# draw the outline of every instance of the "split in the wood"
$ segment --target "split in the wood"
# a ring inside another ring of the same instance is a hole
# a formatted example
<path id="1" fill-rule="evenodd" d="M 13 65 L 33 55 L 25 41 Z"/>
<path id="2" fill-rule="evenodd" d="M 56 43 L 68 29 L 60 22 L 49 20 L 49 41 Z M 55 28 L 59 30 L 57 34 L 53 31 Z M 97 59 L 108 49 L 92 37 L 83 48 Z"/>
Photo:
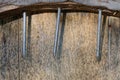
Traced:
<path id="1" fill-rule="evenodd" d="M 32 13 L 34 14 L 44 12 L 56 12 L 58 7 L 62 9 L 62 12 L 85 12 L 94 13 L 98 13 L 98 9 L 101 9 L 102 10 L 102 14 L 104 15 L 111 16 L 120 17 L 120 10 L 116 10 L 107 8 L 103 6 L 94 6 L 90 5 L 92 6 L 87 5 L 74 2 L 57 2 L 59 3 L 55 2 L 57 3 L 39 3 L 28 5 L 19 6 L 15 5 L 8 5 L 0 8 L 0 18 L 8 17 L 11 16 L 18 15 L 22 14 L 22 11 L 26 11 L 26 12 L 31 14 Z"/>
<path id="2" fill-rule="evenodd" d="M 108 65 L 110 70 L 110 64 L 111 58 L 110 60 L 111 56 L 111 18 L 109 16 L 108 21 Z"/>

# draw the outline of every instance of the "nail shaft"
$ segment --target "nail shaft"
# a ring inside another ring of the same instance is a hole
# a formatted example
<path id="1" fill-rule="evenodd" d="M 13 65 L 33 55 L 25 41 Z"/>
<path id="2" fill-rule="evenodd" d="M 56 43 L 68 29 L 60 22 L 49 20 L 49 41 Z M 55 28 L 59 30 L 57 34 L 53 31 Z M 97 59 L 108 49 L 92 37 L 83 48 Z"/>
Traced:
<path id="1" fill-rule="evenodd" d="M 99 10 L 98 21 L 97 36 L 97 49 L 96 56 L 98 60 L 99 61 L 101 57 L 100 50 L 100 43 L 101 31 L 101 26 L 102 16 L 102 12 L 103 11 Z"/>
<path id="2" fill-rule="evenodd" d="M 25 57 L 26 53 L 26 12 L 23 12 L 23 57 Z"/>
<path id="3" fill-rule="evenodd" d="M 56 25 L 56 29 L 54 42 L 54 48 L 53 53 L 54 51 L 54 56 L 56 56 L 57 49 L 58 43 L 59 34 L 59 30 L 60 18 L 61 10 L 62 9 L 58 8 L 57 20 Z"/>

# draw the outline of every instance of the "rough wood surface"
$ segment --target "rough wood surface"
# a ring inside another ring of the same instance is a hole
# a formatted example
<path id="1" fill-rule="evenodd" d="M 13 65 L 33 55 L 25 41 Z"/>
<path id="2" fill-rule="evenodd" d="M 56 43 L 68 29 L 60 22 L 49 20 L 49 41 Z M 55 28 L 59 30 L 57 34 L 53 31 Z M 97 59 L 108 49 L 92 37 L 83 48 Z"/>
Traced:
<path id="1" fill-rule="evenodd" d="M 26 6 L 24 5 L 29 5 L 37 3 L 46 2 L 48 3 L 49 1 L 49 3 L 54 2 L 54 3 L 57 2 L 65 2 L 69 1 L 78 2 L 78 3 L 87 5 L 92 6 L 101 6 L 106 7 L 110 9 L 116 10 L 120 10 L 120 1 L 118 0 L 2 0 L 0 1 L 1 5 L 1 6 L 6 4 L 10 5 L 9 4 L 17 5 L 21 5 Z"/>
<path id="2" fill-rule="evenodd" d="M 111 17 L 112 19 L 110 23 L 112 27 L 111 52 L 110 67 L 109 69 L 108 62 L 108 29 L 108 18 L 104 17 L 103 16 L 102 39 L 102 43 L 101 41 L 102 49 L 102 58 L 100 63 L 99 64 L 96 60 L 96 48 L 97 20 L 98 16 L 97 14 L 89 13 L 83 13 L 77 12 L 79 13 L 67 13 L 62 14 L 60 22 L 61 26 L 60 27 L 60 31 L 62 32 L 60 35 L 60 47 L 59 45 L 61 55 L 60 59 L 56 60 L 54 59 L 53 54 L 54 37 L 56 18 L 57 13 L 45 13 L 30 15 L 28 16 L 27 37 L 27 56 L 25 59 L 21 56 L 22 54 L 22 18 L 19 17 L 21 16 L 15 16 L 7 18 L 2 19 L 0 22 L 0 75 L 0 79 L 3 80 L 119 80 L 120 78 L 120 24 L 120 19 L 118 18 Z"/>
<path id="3" fill-rule="evenodd" d="M 98 9 L 102 9 L 105 14 L 111 16 L 109 15 L 114 16 L 120 17 L 120 1 L 118 0 L 12 0 L 14 1 L 8 0 L 2 0 L 0 3 L 0 17 L 4 16 L 4 14 L 7 16 L 18 14 L 19 14 L 24 11 L 33 12 L 37 12 L 52 11 L 56 11 L 57 8 L 60 7 L 65 11 L 83 11 L 94 12 L 94 13 L 98 12 Z"/>
<path id="4" fill-rule="evenodd" d="M 116 10 L 120 10 L 120 0 L 73 0 L 73 1 L 81 3 L 86 5 L 93 6 L 98 6 L 101 7 L 99 6 L 105 7 L 109 9 Z"/>

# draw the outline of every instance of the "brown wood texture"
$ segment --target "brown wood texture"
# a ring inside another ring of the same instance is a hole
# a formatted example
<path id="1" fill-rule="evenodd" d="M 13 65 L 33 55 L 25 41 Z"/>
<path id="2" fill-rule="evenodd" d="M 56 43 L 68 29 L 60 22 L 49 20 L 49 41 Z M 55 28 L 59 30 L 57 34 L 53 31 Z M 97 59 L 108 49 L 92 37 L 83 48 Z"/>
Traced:
<path id="1" fill-rule="evenodd" d="M 20 14 L 24 11 L 27 11 L 29 13 L 44 12 L 46 11 L 51 12 L 55 12 L 59 6 L 60 7 L 61 7 L 63 11 L 67 11 L 72 12 L 78 11 L 81 12 L 79 11 L 92 12 L 96 13 L 98 12 L 98 8 L 99 9 L 103 10 L 103 13 L 106 15 L 120 17 L 120 1 L 118 0 L 113 0 L 115 1 L 111 0 L 74 0 L 70 1 L 66 0 L 45 0 L 47 1 L 43 0 L 38 1 L 36 0 L 18 0 L 12 1 L 6 0 L 2 0 L 0 3 L 1 3 L 0 10 L 0 18 L 6 17 L 12 15 Z"/>
<path id="2" fill-rule="evenodd" d="M 22 57 L 22 20 L 21 16 L 17 16 L 17 15 L 12 17 L 6 18 L 0 20 L 0 79 L 3 80 L 119 80 L 120 78 L 120 24 L 120 18 L 111 17 L 111 21 L 110 23 L 112 27 L 111 44 L 111 49 L 110 66 L 108 66 L 109 61 L 108 60 L 108 17 L 103 16 L 102 21 L 103 22 L 102 27 L 102 38 L 101 42 L 102 50 L 102 58 L 99 64 L 96 60 L 96 46 L 97 22 L 98 16 L 97 14 L 82 12 L 83 13 L 78 12 L 74 12 L 72 13 L 65 13 L 61 15 L 60 26 L 60 32 L 62 32 L 60 35 L 60 41 L 59 52 L 61 53 L 60 58 L 61 59 L 54 59 L 53 54 L 54 37 L 56 20 L 56 13 L 42 13 L 40 14 L 28 15 L 27 20 L 27 57 L 25 58 Z"/>

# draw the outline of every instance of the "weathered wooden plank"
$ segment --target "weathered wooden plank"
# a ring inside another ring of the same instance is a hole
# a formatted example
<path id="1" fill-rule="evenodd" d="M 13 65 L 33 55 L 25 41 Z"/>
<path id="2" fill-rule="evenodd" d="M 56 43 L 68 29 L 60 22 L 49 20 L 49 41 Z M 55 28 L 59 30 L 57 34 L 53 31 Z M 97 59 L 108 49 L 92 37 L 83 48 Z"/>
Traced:
<path id="1" fill-rule="evenodd" d="M 74 2 L 78 2 L 78 3 L 90 6 L 100 6 L 105 7 L 109 9 L 116 10 L 120 10 L 120 0 L 71 0 Z M 29 5 L 37 3 L 46 2 L 48 3 L 49 1 L 49 3 L 54 2 L 60 2 L 71 1 L 69 0 L 2 0 L 1 2 L 0 0 L 1 6 L 4 5 L 10 5 L 8 4 L 17 5 L 21 5 L 26 6 L 24 5 Z"/>
<path id="2" fill-rule="evenodd" d="M 105 1 L 101 0 L 95 1 L 97 0 L 72 0 L 72 3 L 71 1 L 61 0 L 51 0 L 47 1 L 49 0 L 43 1 L 45 0 L 41 1 L 43 0 L 38 1 L 34 0 L 29 0 L 25 1 L 27 0 L 22 1 L 20 0 L 15 1 L 11 1 L 7 0 L 9 1 L 1 1 L 0 4 L 1 2 L 0 13 L 0 18 L 4 16 L 6 17 L 7 16 L 18 14 L 19 14 L 24 11 L 33 12 L 31 13 L 36 12 L 51 11 L 56 11 L 58 7 L 61 7 L 62 9 L 62 11 L 83 11 L 94 12 L 94 13 L 98 12 L 98 9 L 102 9 L 103 11 L 103 13 L 107 14 L 105 15 L 120 17 L 120 1 L 118 0 L 115 1 L 111 0 Z"/>
<path id="3" fill-rule="evenodd" d="M 99 64 L 97 63 L 95 55 L 96 51 L 96 44 L 97 22 L 98 14 L 83 13 L 77 12 L 79 13 L 67 13 L 61 16 L 60 24 L 62 25 L 60 30 L 62 33 L 60 37 L 60 50 L 61 56 L 59 61 L 55 60 L 53 56 L 53 52 L 54 36 L 55 28 L 56 14 L 54 13 L 49 13 L 37 14 L 28 16 L 27 35 L 27 41 L 28 53 L 26 59 L 25 59 L 21 57 L 22 53 L 22 18 L 14 19 L 13 17 L 12 19 L 8 18 L 4 18 L 4 23 L 2 28 L 0 28 L 0 36 L 4 30 L 7 47 L 7 51 L 5 55 L 8 55 L 7 59 L 6 64 L 9 63 L 4 68 L 0 68 L 0 75 L 0 79 L 3 80 L 119 80 L 120 78 L 120 34 L 120 19 L 118 18 L 112 18 L 111 22 L 110 23 L 112 27 L 111 47 L 111 51 L 110 70 L 107 69 L 109 69 L 107 60 L 108 60 L 107 52 L 108 48 L 108 19 L 104 18 L 103 21 L 103 26 L 102 28 L 103 32 L 101 36 L 103 37 L 102 43 L 101 41 L 102 47 L 102 58 L 100 63 Z M 4 53 L 2 51 L 5 49 L 1 48 L 0 49 L 0 58 L 2 58 Z M 4 59 L 2 59 L 0 65 L 3 65 Z M 18 52 L 20 55 L 20 57 L 19 62 L 18 60 Z M 0 43 L 4 43 L 1 40 Z M 1 73 L 5 73 L 3 76 Z M 19 63 L 19 67 L 16 66 L 18 66 L 18 61 Z M 19 48 L 19 50 L 17 49 L 15 48 Z M 19 71 L 19 75 L 18 73 L 17 71 Z M 1 35 L 0 38 L 2 38 Z"/>
<path id="4" fill-rule="evenodd" d="M 120 10 L 120 0 L 72 0 L 81 4 L 82 4 L 90 6 L 98 6 L 105 7 L 109 9 L 116 10 Z"/>
<path id="5" fill-rule="evenodd" d="M 9 18 L 8 18 L 1 20 L 0 27 L 0 79 L 3 80 L 19 80 L 19 76 L 18 72 L 19 68 L 18 61 L 19 47 L 18 43 L 19 45 L 18 34 L 19 34 L 18 31 L 19 25 L 18 20 L 15 20 L 15 17 L 11 17 Z"/>
<path id="6" fill-rule="evenodd" d="M 45 2 L 49 3 L 47 2 L 59 2 L 68 1 L 66 0 L 4 0 L 0 1 L 0 3 L 3 5 L 7 4 L 18 5 L 25 5 L 23 6 L 28 5 L 29 5 L 37 3 Z"/>

